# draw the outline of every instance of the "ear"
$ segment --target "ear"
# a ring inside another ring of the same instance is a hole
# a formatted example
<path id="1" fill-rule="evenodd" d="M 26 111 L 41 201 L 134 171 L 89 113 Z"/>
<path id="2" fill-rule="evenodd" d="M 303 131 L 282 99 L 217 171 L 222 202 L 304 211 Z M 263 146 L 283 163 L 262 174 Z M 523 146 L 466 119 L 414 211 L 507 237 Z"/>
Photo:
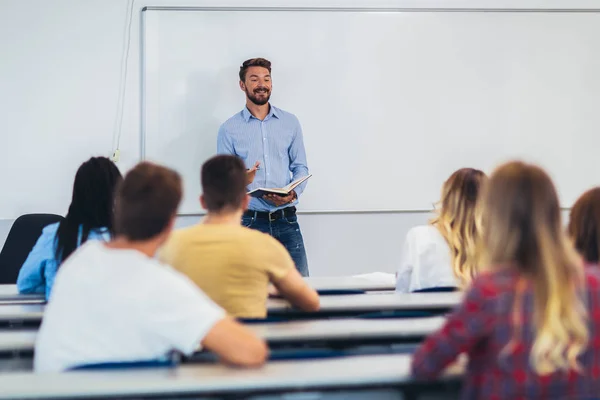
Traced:
<path id="1" fill-rule="evenodd" d="M 204 195 L 201 195 L 199 199 L 200 201 L 200 203 L 203 209 L 208 210 L 208 208 L 207 208 L 205 199 Z"/>
<path id="2" fill-rule="evenodd" d="M 245 92 L 246 91 L 246 87 L 243 81 L 240 80 L 239 82 L 239 86 L 241 90 Z"/>

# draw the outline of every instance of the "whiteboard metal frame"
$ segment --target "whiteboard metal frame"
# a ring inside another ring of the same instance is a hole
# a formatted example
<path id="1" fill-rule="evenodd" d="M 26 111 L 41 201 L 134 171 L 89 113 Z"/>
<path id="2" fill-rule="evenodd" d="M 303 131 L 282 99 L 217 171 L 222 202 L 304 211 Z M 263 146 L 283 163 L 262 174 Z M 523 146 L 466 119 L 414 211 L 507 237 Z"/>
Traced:
<path id="1" fill-rule="evenodd" d="M 451 13 L 455 12 L 492 13 L 600 13 L 600 5 L 596 8 L 490 8 L 464 7 L 418 7 L 413 8 L 409 7 L 287 7 L 275 6 L 271 7 L 201 6 L 156 6 L 148 5 L 140 8 L 140 88 L 141 92 L 140 99 L 140 159 L 145 161 L 146 151 L 146 100 L 146 89 L 145 80 L 146 76 L 145 43 L 146 22 L 145 17 L 145 11 L 213 11 L 222 12 L 226 11 L 261 12 L 269 11 L 322 12 L 370 12 L 374 13 L 407 12 L 438 12 Z M 311 215 L 326 214 L 401 214 L 432 213 L 435 209 L 418 209 L 410 210 L 388 209 L 386 210 L 324 210 L 298 211 L 299 214 Z M 178 216 L 204 216 L 207 212 L 197 213 L 179 213 Z M 570 210 L 570 207 L 561 207 L 561 211 Z"/>

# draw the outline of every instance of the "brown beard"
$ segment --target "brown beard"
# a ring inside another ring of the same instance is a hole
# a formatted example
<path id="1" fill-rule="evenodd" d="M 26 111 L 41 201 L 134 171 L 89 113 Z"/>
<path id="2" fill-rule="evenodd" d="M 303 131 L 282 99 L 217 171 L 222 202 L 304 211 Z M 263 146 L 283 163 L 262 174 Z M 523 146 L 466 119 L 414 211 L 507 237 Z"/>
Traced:
<path id="1" fill-rule="evenodd" d="M 247 98 L 255 104 L 260 106 L 268 103 L 270 98 L 270 91 L 266 91 L 266 96 L 264 99 L 260 99 L 255 96 L 254 93 L 250 93 L 248 89 L 246 89 Z"/>

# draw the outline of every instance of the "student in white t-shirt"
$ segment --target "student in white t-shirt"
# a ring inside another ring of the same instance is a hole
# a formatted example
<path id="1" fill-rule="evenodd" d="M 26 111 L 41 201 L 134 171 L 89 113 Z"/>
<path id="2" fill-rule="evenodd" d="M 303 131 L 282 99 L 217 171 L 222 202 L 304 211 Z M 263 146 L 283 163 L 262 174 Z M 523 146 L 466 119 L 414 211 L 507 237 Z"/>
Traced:
<path id="1" fill-rule="evenodd" d="M 446 287 L 463 288 L 469 284 L 477 271 L 477 243 L 480 233 L 480 219 L 479 192 L 487 176 L 481 171 L 469 168 L 463 168 L 453 173 L 443 185 L 438 215 L 427 225 L 414 227 L 408 232 L 398 269 L 396 291 L 405 293 L 423 289 Z"/>
<path id="2" fill-rule="evenodd" d="M 36 342 L 34 365 L 36 371 L 60 371 L 79 366 L 100 363 L 160 360 L 173 350 L 188 354 L 192 353 L 201 347 L 210 350 L 226 363 L 247 366 L 261 365 L 267 357 L 267 345 L 250 331 L 229 317 L 185 276 L 153 259 L 155 252 L 167 239 L 173 227 L 177 210 L 182 194 L 181 178 L 175 171 L 145 162 L 138 165 L 128 173 L 118 190 L 116 197 L 114 223 L 115 239 L 109 243 L 87 242 L 71 255 L 60 268 Z"/>

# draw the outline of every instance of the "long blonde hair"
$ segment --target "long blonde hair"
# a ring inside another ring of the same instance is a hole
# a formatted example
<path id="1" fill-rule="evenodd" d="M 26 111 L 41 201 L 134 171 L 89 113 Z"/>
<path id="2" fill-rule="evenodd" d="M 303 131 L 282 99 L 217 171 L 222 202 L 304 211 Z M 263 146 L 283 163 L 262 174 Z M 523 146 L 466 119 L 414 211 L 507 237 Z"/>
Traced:
<path id="1" fill-rule="evenodd" d="M 464 168 L 456 171 L 447 179 L 443 186 L 437 215 L 429 222 L 437 228 L 450 247 L 453 271 L 463 287 L 468 286 L 477 272 L 478 258 L 478 244 L 481 229 L 479 200 L 481 187 L 486 177 L 482 171 L 470 168 Z"/>
<path id="2" fill-rule="evenodd" d="M 516 270 L 520 277 L 516 289 L 517 293 L 512 315 L 514 327 L 513 341 L 517 339 L 523 324 L 529 322 L 523 320 L 523 290 L 531 283 L 533 290 L 533 324 L 535 335 L 529 361 L 535 371 L 542 375 L 561 370 L 578 369 L 577 357 L 583 352 L 589 342 L 589 333 L 587 327 L 587 312 L 581 295 L 584 284 L 583 264 L 567 238 L 562 226 L 558 196 L 554 186 L 548 175 L 539 167 L 519 162 L 512 162 L 499 167 L 491 177 L 483 194 L 483 221 L 486 228 L 483 235 L 482 248 L 485 257 L 492 267 L 510 266 Z"/>

